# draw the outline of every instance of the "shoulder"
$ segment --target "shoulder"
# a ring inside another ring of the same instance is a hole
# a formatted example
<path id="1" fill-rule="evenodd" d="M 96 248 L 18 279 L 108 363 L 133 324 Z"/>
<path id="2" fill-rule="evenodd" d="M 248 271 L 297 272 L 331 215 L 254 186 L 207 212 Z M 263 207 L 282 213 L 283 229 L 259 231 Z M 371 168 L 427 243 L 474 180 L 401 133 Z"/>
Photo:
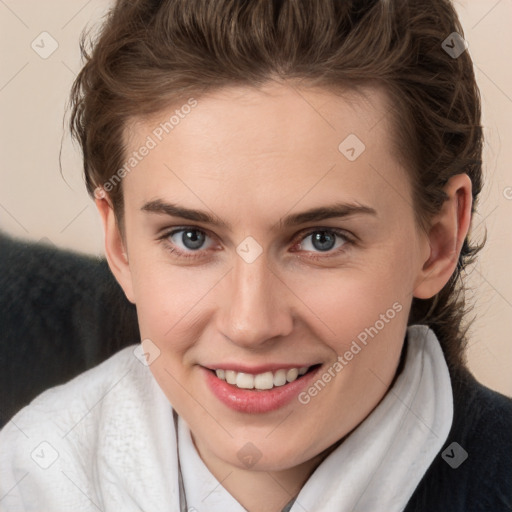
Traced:
<path id="1" fill-rule="evenodd" d="M 512 477 L 512 459 L 510 455 L 512 448 L 512 399 L 481 384 L 466 370 L 453 373 L 452 380 L 454 399 L 454 419 L 449 438 L 455 436 L 465 443 L 471 452 L 481 471 L 484 469 L 490 474 L 497 478 L 490 483 L 489 487 L 495 488 L 501 480 L 500 472 L 507 470 L 507 477 Z M 478 476 L 479 481 L 483 484 L 481 476 Z"/>
<path id="2" fill-rule="evenodd" d="M 415 492 L 408 505 L 406 512 L 442 509 L 453 511 L 486 511 L 491 510 L 498 512 L 512 510 L 512 456 L 512 399 L 488 388 L 480 383 L 466 370 L 451 371 L 454 402 L 454 418 L 448 438 Z"/>
<path id="3" fill-rule="evenodd" d="M 469 464 L 466 469 L 468 486 L 467 498 L 481 504 L 480 510 L 512 511 L 512 399 L 490 389 L 476 381 L 472 375 L 468 372 L 459 377 L 458 383 L 454 381 L 454 394 L 455 408 L 458 413 L 453 430 L 453 439 L 460 438 L 466 444 Z"/>
<path id="4" fill-rule="evenodd" d="M 135 423 L 144 410 L 144 403 L 149 407 L 155 395 L 155 383 L 149 371 L 134 355 L 135 345 L 124 349 L 96 367 L 82 374 L 65 384 L 45 391 L 13 417 L 0 432 L 0 496 L 6 496 L 1 504 L 10 510 L 9 503 L 21 503 L 31 499 L 50 504 L 44 493 L 52 494 L 52 499 L 62 492 L 54 486 L 63 485 L 62 473 L 74 475 L 75 480 L 87 485 L 95 479 L 92 473 L 97 465 L 94 461 L 100 447 L 104 449 L 107 443 L 109 452 L 115 454 L 121 450 L 123 441 L 117 433 L 121 425 L 131 421 Z M 137 431 L 137 423 L 132 430 Z"/>
<path id="5" fill-rule="evenodd" d="M 0 348 L 7 356 L 0 359 L 0 429 L 4 423 L 43 391 L 64 382 L 103 361 L 120 349 L 140 341 L 135 306 L 128 301 L 112 274 L 105 259 L 55 247 L 50 243 L 39 243 L 9 237 L 0 231 L 0 321 L 2 329 Z"/>
<path id="6" fill-rule="evenodd" d="M 64 384 L 49 389 L 38 396 L 27 406 L 17 413 L 1 432 L 8 432 L 13 430 L 13 424 L 17 425 L 16 431 L 22 429 L 30 432 L 33 428 L 40 429 L 40 424 L 54 424 L 56 429 L 64 432 L 86 413 L 92 418 L 101 413 L 101 401 L 108 405 L 127 385 L 139 388 L 144 381 L 147 371 L 134 355 L 135 345 L 125 348 L 97 366 L 81 374 Z M 117 386 L 123 380 L 123 386 Z"/>

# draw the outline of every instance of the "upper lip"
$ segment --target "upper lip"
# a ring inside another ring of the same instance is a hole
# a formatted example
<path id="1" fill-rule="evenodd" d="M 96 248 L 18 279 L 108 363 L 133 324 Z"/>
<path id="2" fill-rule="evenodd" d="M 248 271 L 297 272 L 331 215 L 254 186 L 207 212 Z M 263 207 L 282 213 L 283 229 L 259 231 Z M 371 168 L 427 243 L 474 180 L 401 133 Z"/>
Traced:
<path id="1" fill-rule="evenodd" d="M 232 370 L 236 372 L 251 374 L 255 375 L 271 371 L 271 373 L 280 369 L 286 369 L 308 367 L 308 368 L 320 363 L 299 363 L 289 364 L 291 363 L 257 365 L 251 366 L 238 363 L 220 363 L 209 365 L 204 367 L 211 370 L 223 369 L 224 370 Z"/>

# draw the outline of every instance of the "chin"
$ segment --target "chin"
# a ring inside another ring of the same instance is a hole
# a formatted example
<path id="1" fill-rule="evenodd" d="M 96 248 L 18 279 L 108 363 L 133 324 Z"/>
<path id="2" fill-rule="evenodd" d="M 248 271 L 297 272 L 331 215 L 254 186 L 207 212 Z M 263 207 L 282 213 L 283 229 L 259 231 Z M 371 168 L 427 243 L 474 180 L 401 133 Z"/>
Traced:
<path id="1" fill-rule="evenodd" d="M 268 448 L 260 450 L 256 447 L 256 443 L 252 443 L 248 441 L 241 449 L 231 454 L 230 458 L 224 462 L 243 470 L 267 471 L 274 472 L 287 470 L 298 466 L 313 457 L 308 457 L 300 447 L 291 454 L 289 448 L 282 452 Z M 217 455 L 225 459 L 225 453 Z M 272 452 L 266 456 L 265 451 Z"/>

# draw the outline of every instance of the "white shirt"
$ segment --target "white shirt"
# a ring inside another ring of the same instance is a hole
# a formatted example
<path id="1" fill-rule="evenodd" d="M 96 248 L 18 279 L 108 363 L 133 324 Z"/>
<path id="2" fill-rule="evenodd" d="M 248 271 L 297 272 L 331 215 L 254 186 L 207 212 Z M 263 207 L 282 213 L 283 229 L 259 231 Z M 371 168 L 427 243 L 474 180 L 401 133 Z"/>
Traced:
<path id="1" fill-rule="evenodd" d="M 171 406 L 150 372 L 134 355 L 134 347 L 128 347 L 101 364 L 64 385 L 46 391 L 14 417 L 0 433 L 0 510 L 7 512 L 29 511 L 62 512 L 102 511 L 109 512 L 180 512 L 185 503 L 180 498 L 178 451 L 188 510 L 200 512 L 241 512 L 245 510 L 222 486 L 205 466 L 195 448 L 186 423 L 180 418 L 176 430 Z M 385 397 L 366 419 L 315 470 L 298 495 L 290 512 L 317 511 L 333 512 L 379 510 L 394 512 L 403 510 L 419 482 L 447 438 L 453 418 L 453 401 L 449 373 L 438 341 L 432 331 L 424 326 L 408 327 L 408 350 L 403 370 Z"/>

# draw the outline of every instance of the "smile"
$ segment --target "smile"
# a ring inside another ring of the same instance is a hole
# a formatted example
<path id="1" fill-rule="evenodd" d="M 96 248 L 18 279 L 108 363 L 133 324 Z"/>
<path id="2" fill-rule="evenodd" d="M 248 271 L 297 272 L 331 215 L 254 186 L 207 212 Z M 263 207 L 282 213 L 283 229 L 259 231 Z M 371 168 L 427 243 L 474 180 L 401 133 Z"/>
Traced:
<path id="1" fill-rule="evenodd" d="M 238 388 L 243 389 L 270 390 L 274 387 L 279 387 L 295 381 L 299 377 L 307 373 L 310 367 L 305 366 L 300 368 L 279 369 L 273 372 L 269 371 L 261 373 L 255 375 L 248 373 L 231 370 L 219 369 L 215 370 L 216 376 L 220 379 Z"/>
<path id="2" fill-rule="evenodd" d="M 298 395 L 313 382 L 321 368 L 322 364 L 315 364 L 311 366 L 298 366 L 294 367 L 269 369 L 270 368 L 251 369 L 253 373 L 239 371 L 231 369 L 219 368 L 215 369 L 200 367 L 205 379 L 206 386 L 215 397 L 226 406 L 237 412 L 253 414 L 270 412 L 295 403 Z"/>

